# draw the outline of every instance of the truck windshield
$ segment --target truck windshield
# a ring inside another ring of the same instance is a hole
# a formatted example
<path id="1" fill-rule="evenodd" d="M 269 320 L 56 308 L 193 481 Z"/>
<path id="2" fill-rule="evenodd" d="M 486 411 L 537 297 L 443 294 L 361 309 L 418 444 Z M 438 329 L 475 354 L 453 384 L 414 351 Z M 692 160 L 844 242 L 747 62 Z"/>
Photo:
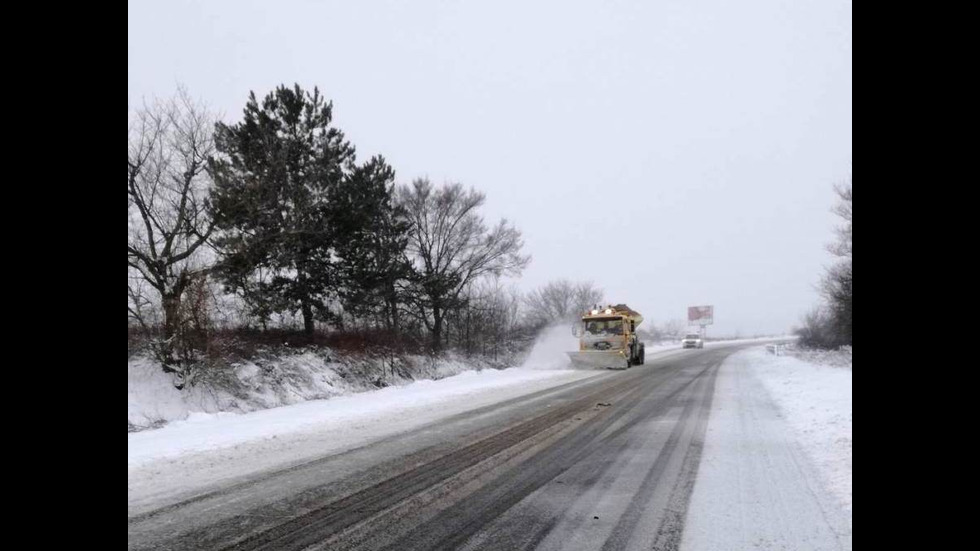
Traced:
<path id="1" fill-rule="evenodd" d="M 623 332 L 623 323 L 621 318 L 617 318 L 613 319 L 608 319 L 590 320 L 586 322 L 586 333 L 593 335 L 621 335 Z"/>

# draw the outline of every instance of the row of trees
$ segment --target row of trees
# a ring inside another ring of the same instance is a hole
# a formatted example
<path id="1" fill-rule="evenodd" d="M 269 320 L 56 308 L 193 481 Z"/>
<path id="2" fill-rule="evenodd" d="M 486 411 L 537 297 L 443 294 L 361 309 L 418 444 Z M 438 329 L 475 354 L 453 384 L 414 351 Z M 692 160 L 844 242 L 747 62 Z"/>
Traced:
<path id="1" fill-rule="evenodd" d="M 426 179 L 396 185 L 394 170 L 381 155 L 358 164 L 355 148 L 333 124 L 332 105 L 315 88 L 311 93 L 297 86 L 280 86 L 260 100 L 251 92 L 240 122 L 231 125 L 217 119 L 181 89 L 173 99 L 151 103 L 131 113 L 129 124 L 129 313 L 131 323 L 153 335 L 152 344 L 165 369 L 183 376 L 205 338 L 215 311 L 230 302 L 238 312 L 237 325 L 267 329 L 293 319 L 301 320 L 303 336 L 312 337 L 319 326 L 331 331 L 382 330 L 393 336 L 424 338 L 435 352 L 450 342 L 472 352 L 504 339 L 517 325 L 538 325 L 602 296 L 590 286 L 576 287 L 576 298 L 555 310 L 526 321 L 521 313 L 524 299 L 499 283 L 502 276 L 519 274 L 528 264 L 520 231 L 504 219 L 489 226 L 479 214 L 486 195 L 455 183 L 437 187 Z"/>
<path id="2" fill-rule="evenodd" d="M 800 338 L 800 342 L 805 346 L 824 348 L 833 348 L 852 344 L 852 180 L 834 187 L 838 200 L 832 211 L 843 221 L 835 230 L 836 240 L 828 246 L 828 251 L 834 256 L 834 261 L 822 278 L 819 288 L 824 302 L 804 317 L 802 326 L 796 331 Z"/>

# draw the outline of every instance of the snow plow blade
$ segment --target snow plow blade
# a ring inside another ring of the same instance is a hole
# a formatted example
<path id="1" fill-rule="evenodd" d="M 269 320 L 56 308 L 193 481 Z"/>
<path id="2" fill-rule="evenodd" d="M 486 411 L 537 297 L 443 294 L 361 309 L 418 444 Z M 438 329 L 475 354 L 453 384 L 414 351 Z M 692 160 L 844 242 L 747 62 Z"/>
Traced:
<path id="1" fill-rule="evenodd" d="M 574 366 L 581 368 L 608 368 L 627 369 L 628 365 L 626 356 L 622 352 L 616 351 L 581 351 L 577 352 L 567 352 Z"/>

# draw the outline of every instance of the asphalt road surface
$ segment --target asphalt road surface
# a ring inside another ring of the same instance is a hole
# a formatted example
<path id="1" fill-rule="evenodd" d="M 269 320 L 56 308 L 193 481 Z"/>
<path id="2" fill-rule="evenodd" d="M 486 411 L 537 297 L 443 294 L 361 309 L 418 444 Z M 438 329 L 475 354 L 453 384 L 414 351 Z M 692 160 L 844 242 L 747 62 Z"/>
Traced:
<path id="1" fill-rule="evenodd" d="M 680 544 L 688 505 L 697 474 L 716 379 L 723 359 L 741 347 L 729 346 L 667 353 L 625 371 L 613 371 L 445 419 L 391 439 L 261 475 L 129 518 L 129 549 L 227 549 L 231 550 L 370 549 L 564 549 L 676 549 Z"/>

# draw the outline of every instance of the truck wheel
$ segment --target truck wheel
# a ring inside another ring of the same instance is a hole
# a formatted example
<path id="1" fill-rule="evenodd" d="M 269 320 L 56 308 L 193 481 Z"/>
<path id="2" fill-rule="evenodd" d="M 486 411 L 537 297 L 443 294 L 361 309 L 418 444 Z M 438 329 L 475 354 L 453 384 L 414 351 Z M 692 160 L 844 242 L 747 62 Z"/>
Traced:
<path id="1" fill-rule="evenodd" d="M 643 365 L 645 362 L 645 347 L 641 346 L 640 351 L 639 361 L 639 365 Z"/>

